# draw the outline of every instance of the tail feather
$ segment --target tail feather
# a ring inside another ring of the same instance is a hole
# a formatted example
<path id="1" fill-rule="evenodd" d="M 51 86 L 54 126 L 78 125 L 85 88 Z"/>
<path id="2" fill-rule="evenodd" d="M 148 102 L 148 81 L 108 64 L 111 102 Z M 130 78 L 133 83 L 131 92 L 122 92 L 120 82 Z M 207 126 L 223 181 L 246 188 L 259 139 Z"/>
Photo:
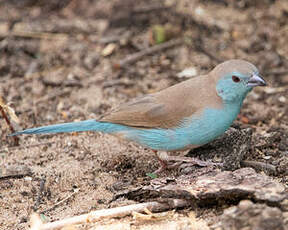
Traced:
<path id="1" fill-rule="evenodd" d="M 84 121 L 67 123 L 51 125 L 34 128 L 28 129 L 11 134 L 11 136 L 14 136 L 24 134 L 41 134 L 60 133 L 71 132 L 90 131 L 97 131 L 102 132 L 111 133 L 115 131 L 118 131 L 124 128 L 123 126 L 115 124 L 96 121 L 97 120 L 86 120 Z"/>

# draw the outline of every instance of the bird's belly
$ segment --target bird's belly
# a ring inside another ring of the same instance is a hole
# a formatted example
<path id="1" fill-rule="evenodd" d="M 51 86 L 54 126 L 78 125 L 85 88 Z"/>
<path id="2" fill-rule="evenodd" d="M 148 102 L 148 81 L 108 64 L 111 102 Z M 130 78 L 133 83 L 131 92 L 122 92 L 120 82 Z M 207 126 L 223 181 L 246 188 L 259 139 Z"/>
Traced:
<path id="1" fill-rule="evenodd" d="M 228 111 L 227 110 L 209 109 L 204 110 L 201 115 L 190 118 L 185 119 L 180 127 L 175 128 L 171 129 L 136 129 L 125 131 L 123 134 L 125 138 L 136 142 L 151 149 L 160 150 L 170 151 L 183 150 L 200 146 L 210 142 L 222 134 L 227 130 L 234 120 L 239 112 L 240 109 L 236 109 Z"/>

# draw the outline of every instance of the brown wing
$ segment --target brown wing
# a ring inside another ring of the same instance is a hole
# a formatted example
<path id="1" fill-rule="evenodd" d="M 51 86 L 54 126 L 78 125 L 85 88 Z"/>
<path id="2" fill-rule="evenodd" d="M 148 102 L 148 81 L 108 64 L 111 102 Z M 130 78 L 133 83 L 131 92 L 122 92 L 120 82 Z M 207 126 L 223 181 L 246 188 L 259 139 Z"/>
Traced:
<path id="1" fill-rule="evenodd" d="M 109 122 L 131 126 L 135 127 L 152 128 L 167 128 L 175 126 L 180 122 L 177 118 L 173 116 L 173 111 L 170 110 L 171 106 L 167 106 L 167 104 L 158 101 L 154 95 L 148 95 L 141 97 L 133 100 L 120 106 L 114 110 L 112 110 L 109 114 L 105 115 L 98 120 L 102 121 Z"/>
<path id="2" fill-rule="evenodd" d="M 188 80 L 168 88 L 157 93 L 152 94 L 137 98 L 116 108 L 109 113 L 100 118 L 99 121 L 102 121 L 120 124 L 136 127 L 149 128 L 172 128 L 180 125 L 184 117 L 189 117 L 209 104 L 213 106 L 214 102 L 211 99 L 215 98 L 215 85 L 213 88 L 213 84 L 207 84 L 207 79 L 206 81 L 202 75 L 202 78 L 197 77 L 197 78 Z"/>

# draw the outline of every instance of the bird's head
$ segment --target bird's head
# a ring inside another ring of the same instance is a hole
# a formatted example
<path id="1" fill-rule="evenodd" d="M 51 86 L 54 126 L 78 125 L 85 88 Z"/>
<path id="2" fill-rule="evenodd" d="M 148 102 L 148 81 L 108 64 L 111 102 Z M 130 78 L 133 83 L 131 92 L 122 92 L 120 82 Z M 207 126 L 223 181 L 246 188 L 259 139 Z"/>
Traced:
<path id="1" fill-rule="evenodd" d="M 216 88 L 217 94 L 221 97 L 224 102 L 231 103 L 238 102 L 242 103 L 248 92 L 249 92 L 256 86 L 264 86 L 267 84 L 262 77 L 260 77 L 258 70 L 254 65 L 248 62 L 243 60 L 239 60 L 235 59 L 236 60 L 230 60 L 222 63 L 217 66 L 213 69 L 211 73 L 216 83 Z"/>

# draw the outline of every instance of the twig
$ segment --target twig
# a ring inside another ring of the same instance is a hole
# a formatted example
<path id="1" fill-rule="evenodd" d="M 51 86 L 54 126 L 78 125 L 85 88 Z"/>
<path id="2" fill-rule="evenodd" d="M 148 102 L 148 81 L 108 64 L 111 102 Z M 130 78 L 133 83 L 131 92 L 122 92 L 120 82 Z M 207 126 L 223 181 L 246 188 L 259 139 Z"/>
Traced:
<path id="1" fill-rule="evenodd" d="M 2 115 L 4 119 L 8 125 L 12 133 L 16 132 L 15 131 L 12 125 L 5 112 L 5 111 L 1 105 L 0 106 L 0 110 Z M 13 136 L 14 141 L 15 145 L 19 145 L 19 138 L 17 136 Z"/>
<path id="2" fill-rule="evenodd" d="M 25 74 L 25 78 L 30 79 L 31 79 L 44 75 L 46 75 L 54 71 L 59 71 L 65 69 L 65 66 L 64 68 L 61 64 L 61 66 L 55 66 L 51 68 L 43 70 L 44 71 L 27 71 Z"/>
<path id="3" fill-rule="evenodd" d="M 27 31 L 12 31 L 8 33 L 4 33 L 0 34 L 1 37 L 12 36 L 19 37 L 23 37 L 39 39 L 59 40 L 61 40 L 68 39 L 68 35 L 63 33 L 51 33 L 45 32 Z"/>
<path id="4" fill-rule="evenodd" d="M 36 61 L 32 61 L 29 65 L 27 70 L 24 76 L 26 78 L 28 78 L 28 76 L 36 72 L 37 69 L 39 65 L 40 64 Z"/>
<path id="5" fill-rule="evenodd" d="M 285 70 L 278 69 L 280 70 L 275 69 L 277 70 L 266 71 L 268 72 L 265 71 L 265 75 L 283 75 L 288 74 L 288 70 L 283 69 Z"/>
<path id="6" fill-rule="evenodd" d="M 90 213 L 61 220 L 49 223 L 43 224 L 39 224 L 39 217 L 35 219 L 35 214 L 32 215 L 31 220 L 32 221 L 31 226 L 31 230 L 36 229 L 35 227 L 37 224 L 37 230 L 49 230 L 61 228 L 67 225 L 83 224 L 96 221 L 101 219 L 106 218 L 120 217 L 130 215 L 134 212 L 142 212 L 148 209 L 153 212 L 156 211 L 164 211 L 169 209 L 182 208 L 191 205 L 187 200 L 177 199 L 169 200 L 164 203 L 156 202 L 151 202 L 136 204 L 120 207 L 109 209 L 99 210 L 91 212 Z"/>
<path id="7" fill-rule="evenodd" d="M 76 189 L 73 193 L 69 195 L 65 198 L 62 200 L 61 200 L 55 204 L 51 207 L 40 212 L 42 213 L 42 214 L 46 212 L 48 212 L 55 209 L 57 207 L 69 199 L 77 193 L 79 192 L 79 189 Z"/>
<path id="8" fill-rule="evenodd" d="M 5 174 L 7 174 L 0 177 L 0 182 L 1 180 L 12 179 L 17 179 L 22 178 L 26 176 L 31 176 L 32 174 L 32 172 L 30 168 L 24 165 L 12 165 L 5 167 L 6 170 Z"/>
<path id="9" fill-rule="evenodd" d="M 20 173 L 22 174 L 14 174 L 10 175 L 0 176 L 0 182 L 1 180 L 14 179 L 20 179 L 26 176 L 28 176 L 31 174 L 27 173 L 22 173 L 24 174 Z"/>
<path id="10" fill-rule="evenodd" d="M 39 189 L 36 201 L 34 205 L 33 209 L 35 212 L 38 208 L 42 199 L 43 195 L 43 193 L 45 186 L 46 179 L 45 178 L 41 178 L 40 183 Z"/>
<path id="11" fill-rule="evenodd" d="M 147 5 L 149 6 L 144 6 L 140 8 L 140 7 L 134 10 L 133 9 L 133 13 L 138 14 L 145 14 L 157 11 L 164 11 L 164 10 L 166 11 L 170 9 L 172 7 L 170 6 L 171 7 L 164 6 L 160 5 L 162 6 L 153 6 L 153 5 L 151 6 Z"/>
<path id="12" fill-rule="evenodd" d="M 133 82 L 121 79 L 115 79 L 113 80 L 107 81 L 103 83 L 103 88 L 107 88 L 111 87 L 118 86 L 122 85 L 127 87 L 129 86 L 133 86 Z"/>
<path id="13" fill-rule="evenodd" d="M 207 51 L 204 47 L 203 41 L 201 37 L 198 37 L 198 40 L 197 38 L 194 44 L 195 44 L 195 49 L 199 52 L 201 52 L 207 56 L 211 59 L 217 62 L 218 63 L 224 62 L 223 61 L 223 60 L 217 57 L 213 54 Z"/>
<path id="14" fill-rule="evenodd" d="M 125 32 L 125 33 L 120 35 L 106 36 L 99 39 L 99 43 L 101 44 L 105 44 L 118 42 L 122 40 L 128 39 L 130 38 L 132 33 L 129 31 Z"/>
<path id="15" fill-rule="evenodd" d="M 29 230 L 40 230 L 41 226 L 43 226 L 42 220 L 41 220 L 40 216 L 36 213 L 32 213 L 30 220 L 30 224 L 31 226 Z"/>
<path id="16" fill-rule="evenodd" d="M 144 56 L 153 54 L 160 51 L 171 48 L 175 46 L 183 44 L 184 42 L 183 38 L 178 39 L 172 40 L 171 40 L 161 44 L 150 47 L 146 49 L 130 55 L 123 60 L 120 61 L 113 66 L 116 68 L 122 68 L 128 65 L 136 62 L 144 57 Z"/>
<path id="17" fill-rule="evenodd" d="M 48 79 L 44 79 L 46 78 L 42 79 L 41 79 L 43 84 L 46 86 L 58 87 L 60 86 L 75 87 L 75 86 L 78 87 L 83 87 L 82 83 L 76 80 L 67 80 L 60 82 L 54 82 Z"/>
<path id="18" fill-rule="evenodd" d="M 266 171 L 270 173 L 275 174 L 277 173 L 277 169 L 276 166 L 275 166 L 271 164 L 260 162 L 244 160 L 244 161 L 241 162 L 242 165 L 246 167 L 252 167 L 258 170 L 261 170 Z"/>
<path id="19" fill-rule="evenodd" d="M 14 179 L 20 179 L 26 176 L 32 175 L 31 174 L 31 172 L 24 172 L 22 173 L 17 174 L 13 174 L 2 176 L 0 176 L 0 182 L 1 180 Z"/>
<path id="20" fill-rule="evenodd" d="M 19 149 L 23 149 L 28 148 L 37 147 L 42 145 L 51 144 L 55 143 L 55 141 L 50 141 L 52 142 L 47 142 L 34 144 L 26 146 L 19 146 L 13 147 L 2 149 L 0 149 L 0 153 L 2 153 L 13 150 Z"/>
<path id="21" fill-rule="evenodd" d="M 71 92 L 70 88 L 69 90 L 62 89 L 60 90 L 56 89 L 58 90 L 56 90 L 41 98 L 40 98 L 37 100 L 35 102 L 36 105 L 41 102 L 46 101 L 48 101 L 56 97 L 60 97 L 66 94 Z"/>

